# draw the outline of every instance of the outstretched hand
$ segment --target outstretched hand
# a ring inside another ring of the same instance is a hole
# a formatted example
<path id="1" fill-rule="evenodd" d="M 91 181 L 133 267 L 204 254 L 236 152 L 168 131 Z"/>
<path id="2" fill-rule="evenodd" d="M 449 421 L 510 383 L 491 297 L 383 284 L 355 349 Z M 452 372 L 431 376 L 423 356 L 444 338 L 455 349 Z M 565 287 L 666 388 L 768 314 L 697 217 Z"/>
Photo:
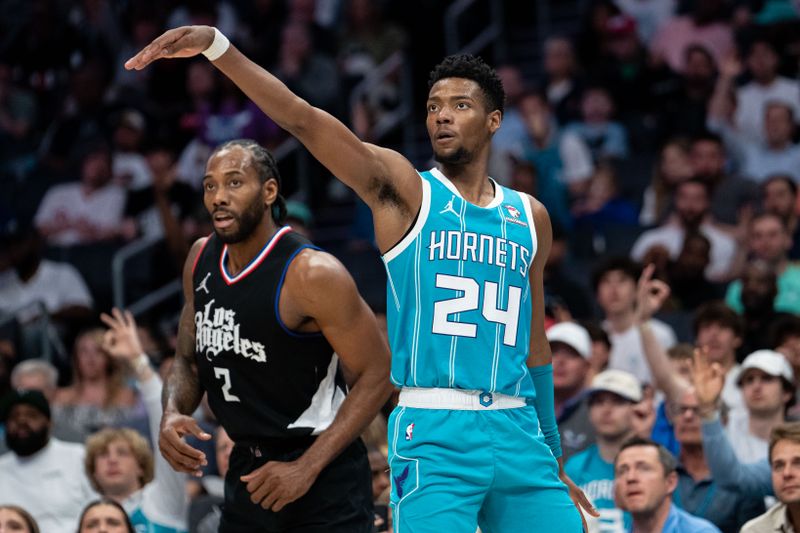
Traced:
<path id="1" fill-rule="evenodd" d="M 208 26 L 184 26 L 167 31 L 153 41 L 125 63 L 125 69 L 130 70 L 141 70 L 154 61 L 166 58 L 183 58 L 196 56 L 210 47 L 214 39 L 215 34 L 213 28 Z"/>
<path id="2" fill-rule="evenodd" d="M 659 311 L 663 304 L 670 294 L 669 286 L 665 282 L 652 278 L 655 270 L 655 265 L 649 263 L 644 269 L 638 281 L 637 288 L 636 312 L 639 321 L 644 322 L 648 321 L 655 313 Z"/>
<path id="3" fill-rule="evenodd" d="M 100 319 L 110 328 L 105 333 L 103 337 L 102 348 L 113 357 L 132 361 L 144 352 L 143 351 L 137 330 L 137 325 L 133 316 L 129 311 L 122 311 L 117 308 L 112 308 L 112 316 L 102 312 Z"/>
<path id="4" fill-rule="evenodd" d="M 692 379 L 701 411 L 707 412 L 716 408 L 721 397 L 725 381 L 725 374 L 721 366 L 718 362 L 710 362 L 708 358 L 708 351 L 707 347 L 695 348 L 691 365 L 691 371 Z"/>

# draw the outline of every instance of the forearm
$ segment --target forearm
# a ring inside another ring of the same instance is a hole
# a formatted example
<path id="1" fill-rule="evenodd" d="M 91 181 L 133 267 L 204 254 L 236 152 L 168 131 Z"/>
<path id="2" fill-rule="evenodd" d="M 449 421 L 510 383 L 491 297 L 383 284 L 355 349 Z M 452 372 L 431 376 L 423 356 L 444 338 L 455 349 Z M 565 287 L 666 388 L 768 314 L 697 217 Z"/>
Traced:
<path id="1" fill-rule="evenodd" d="M 363 373 L 357 378 L 330 427 L 321 433 L 314 443 L 304 454 L 301 459 L 317 474 L 345 449 L 352 442 L 358 437 L 374 418 L 390 396 L 392 388 L 387 372 L 382 368 Z"/>
<path id="2" fill-rule="evenodd" d="M 555 406 L 552 363 L 547 365 L 533 366 L 528 369 L 534 385 L 535 391 L 534 406 L 536 410 L 541 430 L 544 436 L 545 441 L 556 459 L 562 458 L 562 450 L 555 412 Z"/>
<path id="3" fill-rule="evenodd" d="M 764 496 L 773 494 L 769 463 L 765 460 L 750 464 L 743 464 L 738 460 L 718 418 L 707 419 L 702 422 L 702 435 L 704 449 L 714 451 L 706 454 L 706 459 L 713 478 L 721 487 L 730 489 L 749 496 Z"/>
<path id="4" fill-rule="evenodd" d="M 202 398 L 202 390 L 195 365 L 183 357 L 177 356 L 163 389 L 162 402 L 164 413 L 178 413 L 190 416 L 198 407 Z"/>
<path id="5" fill-rule="evenodd" d="M 645 358 L 652 374 L 655 386 L 666 394 L 667 398 L 672 399 L 677 399 L 688 386 L 688 384 L 683 382 L 674 374 L 667 355 L 655 335 L 650 325 L 649 319 L 638 319 L 637 326 L 640 333 Z"/>

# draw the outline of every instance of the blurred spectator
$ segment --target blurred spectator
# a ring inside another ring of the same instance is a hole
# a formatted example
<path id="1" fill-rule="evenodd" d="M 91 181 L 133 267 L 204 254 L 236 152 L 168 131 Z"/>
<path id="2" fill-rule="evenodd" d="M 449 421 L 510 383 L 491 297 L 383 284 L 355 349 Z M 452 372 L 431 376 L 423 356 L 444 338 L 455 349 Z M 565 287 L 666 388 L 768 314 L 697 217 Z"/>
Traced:
<path id="1" fill-rule="evenodd" d="M 659 151 L 658 157 L 655 163 L 651 183 L 644 192 L 642 208 L 640 214 L 639 221 L 644 227 L 659 224 L 666 219 L 673 207 L 675 189 L 679 183 L 693 176 L 693 171 L 689 155 L 690 143 L 684 138 L 675 138 L 666 142 Z"/>
<path id="2" fill-rule="evenodd" d="M 610 37 L 608 31 L 610 20 L 622 13 L 612 0 L 592 0 L 584 10 L 577 42 L 577 54 L 580 60 L 580 64 L 586 66 L 595 65 L 608 54 Z"/>
<path id="3" fill-rule="evenodd" d="M 657 108 L 658 130 L 661 140 L 668 139 L 677 136 L 687 136 L 692 137 L 700 134 L 705 130 L 708 108 L 714 92 L 717 67 L 709 50 L 698 44 L 692 44 L 685 48 L 685 68 L 678 74 L 668 76 L 653 87 L 652 92 L 656 101 Z"/>
<path id="4" fill-rule="evenodd" d="M 294 231 L 310 239 L 311 237 L 311 228 L 313 224 L 313 216 L 310 209 L 304 203 L 294 200 L 290 200 L 286 202 L 286 215 L 285 224 L 290 225 Z"/>
<path id="5" fill-rule="evenodd" d="M 0 457 L 0 471 L 2 475 L 0 486 L 0 500 L 6 504 L 24 506 L 40 525 L 42 531 L 49 533 L 73 533 L 83 506 L 95 496 L 83 471 L 84 448 L 82 444 L 65 443 L 51 436 L 52 419 L 48 401 L 40 391 L 13 391 L 3 399 L 2 419 L 5 423 L 7 445 L 11 451 Z"/>
<path id="6" fill-rule="evenodd" d="M 79 334 L 75 342 L 72 365 L 73 373 L 72 384 L 57 391 L 53 403 L 54 416 L 62 423 L 71 427 L 79 437 L 79 442 L 83 442 L 90 434 L 106 426 L 132 425 L 142 426 L 145 414 L 134 390 L 126 382 L 129 369 L 125 360 L 111 355 L 103 346 L 103 329 L 94 327 Z"/>
<path id="7" fill-rule="evenodd" d="M 651 43 L 650 51 L 656 61 L 665 63 L 675 72 L 682 73 L 686 70 L 687 48 L 694 45 L 698 45 L 708 50 L 714 59 L 714 63 L 718 64 L 734 50 L 733 34 L 729 24 L 723 20 L 724 0 L 696 0 L 692 5 L 691 14 L 674 16 L 662 25 Z"/>
<path id="8" fill-rule="evenodd" d="M 736 130 L 722 117 L 716 116 L 712 113 L 709 119 L 709 127 L 722 135 L 731 154 L 737 159 L 742 175 L 757 182 L 761 182 L 773 174 L 783 174 L 791 176 L 795 181 L 800 181 L 800 145 L 793 142 L 795 123 L 794 113 L 791 106 L 783 102 L 769 101 L 763 107 L 764 140 L 747 140 L 744 134 Z"/>
<path id="9" fill-rule="evenodd" d="M 771 350 L 758 350 L 749 354 L 742 363 L 738 381 L 746 407 L 746 413 L 737 413 L 731 416 L 727 428 L 729 439 L 739 460 L 743 463 L 752 463 L 766 459 L 768 455 L 768 439 L 773 428 L 784 423 L 787 410 L 794 402 L 794 374 L 786 358 L 779 353 Z"/>
<path id="10" fill-rule="evenodd" d="M 693 389 L 688 389 L 675 401 L 670 402 L 668 410 L 674 425 L 676 438 L 681 445 L 677 470 L 679 483 L 673 499 L 680 507 L 692 514 L 709 520 L 725 533 L 737 533 L 744 523 L 765 510 L 762 498 L 742 495 L 722 487 L 715 482 L 707 463 L 701 432 L 698 399 Z"/>
<path id="11" fill-rule="evenodd" d="M 78 533 L 110 532 L 119 533 L 137 533 L 133 525 L 124 508 L 117 502 L 109 498 L 102 498 L 88 504 L 84 509 L 78 522 Z"/>
<path id="12" fill-rule="evenodd" d="M 741 301 L 743 309 L 742 314 L 744 326 L 744 338 L 740 353 L 748 354 L 760 349 L 770 348 L 772 332 L 770 326 L 792 315 L 775 310 L 775 299 L 778 292 L 776 273 L 768 263 L 760 259 L 753 259 L 746 264 L 740 280 L 741 284 Z"/>
<path id="13" fill-rule="evenodd" d="M 672 303 L 678 311 L 693 311 L 699 306 L 708 301 L 722 297 L 721 291 L 706 279 L 705 272 L 710 262 L 711 242 L 699 232 L 691 232 L 685 235 L 683 246 L 677 258 L 673 261 L 669 261 L 667 268 L 667 277 L 673 297 Z"/>
<path id="14" fill-rule="evenodd" d="M 622 12 L 635 19 L 637 31 L 640 38 L 644 43 L 648 43 L 654 38 L 658 31 L 672 16 L 675 11 L 677 0 L 615 0 L 615 4 L 619 7 Z"/>
<path id="15" fill-rule="evenodd" d="M 519 109 L 527 130 L 527 136 L 522 140 L 517 153 L 535 164 L 538 174 L 537 195 L 549 210 L 549 199 L 557 200 L 561 194 L 560 187 L 566 186 L 571 194 L 578 195 L 587 189 L 593 172 L 593 166 L 589 149 L 576 135 L 560 131 L 547 99 L 544 94 L 536 92 L 527 92 L 520 98 Z M 569 227 L 569 221 L 559 220 L 565 227 Z"/>
<path id="16" fill-rule="evenodd" d="M 637 208 L 633 203 L 621 196 L 619 189 L 617 174 L 613 165 L 609 162 L 601 162 L 597 165 L 586 194 L 575 202 L 573 206 L 573 214 L 576 220 L 576 225 L 583 224 L 596 233 L 618 225 L 638 226 Z M 613 236 L 613 230 L 606 233 Z"/>
<path id="17" fill-rule="evenodd" d="M 50 125 L 39 149 L 46 172 L 58 175 L 64 174 L 68 169 L 68 164 L 79 159 L 87 144 L 108 138 L 108 127 L 109 109 L 103 99 L 110 80 L 106 66 L 98 58 L 88 58 L 71 73 L 69 81 L 69 92 L 66 96 L 60 115 Z"/>
<path id="18" fill-rule="evenodd" d="M 294 23 L 298 23 L 305 26 L 309 29 L 313 48 L 321 53 L 329 54 L 336 49 L 336 40 L 333 31 L 323 23 L 320 16 L 321 12 L 317 0 L 285 0 L 288 7 L 285 27 Z"/>
<path id="19" fill-rule="evenodd" d="M 10 172 L 16 170 L 18 174 L 33 163 L 26 160 L 35 149 L 35 138 L 33 134 L 37 119 L 37 102 L 33 94 L 15 82 L 11 65 L 0 60 L 0 162 L 0 172 Z"/>
<path id="20" fill-rule="evenodd" d="M 546 38 L 544 43 L 543 58 L 543 69 L 545 78 L 543 84 L 547 99 L 559 125 L 564 125 L 580 118 L 582 84 L 578 76 L 578 65 L 572 43 L 568 38 L 560 36 Z"/>
<path id="21" fill-rule="evenodd" d="M 39 316 L 39 309 L 31 306 L 38 302 L 43 304 L 45 311 L 59 324 L 66 327 L 75 327 L 90 318 L 93 301 L 85 282 L 80 274 L 72 265 L 57 262 L 43 258 L 43 242 L 37 230 L 24 222 L 19 222 L 14 229 L 0 238 L 0 255 L 6 255 L 10 268 L 0 273 L 0 313 L 15 313 L 24 307 L 28 308 L 17 315 L 20 322 L 25 323 Z"/>
<path id="22" fill-rule="evenodd" d="M 757 37 L 750 43 L 746 58 L 747 71 L 753 79 L 736 90 L 736 109 L 734 121 L 736 130 L 744 137 L 745 141 L 756 142 L 765 140 L 764 129 L 765 106 L 769 102 L 782 102 L 790 107 L 795 121 L 800 117 L 800 89 L 796 81 L 779 75 L 780 57 L 775 44 L 766 37 Z M 739 64 L 739 73 L 742 70 Z"/>
<path id="23" fill-rule="evenodd" d="M 796 383 L 800 374 L 800 317 L 793 315 L 789 315 L 772 323 L 769 347 L 782 354 L 786 358 L 793 370 Z M 789 412 L 788 417 L 794 420 L 799 419 L 797 403 Z"/>
<path id="24" fill-rule="evenodd" d="M 724 377 L 724 385 L 721 398 L 730 411 L 731 416 L 735 416 L 736 411 L 744 408 L 743 398 L 737 384 L 741 369 L 737 362 L 736 353 L 743 340 L 743 326 L 741 318 L 720 301 L 712 301 L 705 304 L 696 311 L 694 321 L 695 344 L 699 348 L 706 351 L 708 360 L 719 365 Z"/>
<path id="25" fill-rule="evenodd" d="M 733 226 L 740 222 L 742 209 L 749 205 L 756 197 L 757 187 L 751 180 L 728 174 L 725 169 L 726 161 L 726 154 L 722 139 L 718 135 L 709 132 L 696 135 L 691 142 L 690 159 L 695 177 L 709 184 L 712 192 L 711 201 L 711 213 L 721 223 Z"/>
<path id="26" fill-rule="evenodd" d="M 40 531 L 36 521 L 24 508 L 14 505 L 0 505 L 0 531 L 16 532 L 23 533 L 39 533 Z"/>
<path id="27" fill-rule="evenodd" d="M 609 368 L 623 370 L 632 374 L 643 383 L 653 383 L 653 378 L 644 356 L 644 350 L 637 320 L 637 281 L 641 273 L 640 266 L 627 258 L 618 257 L 609 259 L 594 272 L 592 279 L 597 301 L 605 316 L 603 327 L 609 334 L 612 346 L 609 358 Z M 672 327 L 647 315 L 646 319 L 662 349 L 667 350 L 677 342 Z"/>
<path id="28" fill-rule="evenodd" d="M 629 149 L 626 129 L 621 124 L 612 120 L 614 112 L 614 103 L 608 90 L 604 87 L 597 86 L 586 88 L 583 92 L 581 100 L 581 121 L 571 123 L 565 128 L 566 132 L 574 133 L 583 140 L 589 149 L 595 162 L 610 159 L 623 159 L 627 157 Z"/>
<path id="29" fill-rule="evenodd" d="M 49 245 L 66 246 L 95 243 L 118 237 L 125 199 L 125 190 L 112 182 L 112 155 L 105 146 L 95 146 L 89 149 L 82 162 L 80 181 L 51 186 L 45 195 L 36 213 L 35 224 Z"/>
<path id="30" fill-rule="evenodd" d="M 547 331 L 547 338 L 551 346 L 554 378 L 555 411 L 562 442 L 562 448 L 565 460 L 594 443 L 594 432 L 588 419 L 588 406 L 585 395 L 586 376 L 591 368 L 588 361 L 591 356 L 591 340 L 586 330 L 581 326 L 572 322 L 561 322 L 550 327 Z"/>
<path id="31" fill-rule="evenodd" d="M 310 29 L 307 24 L 292 20 L 283 29 L 280 49 L 277 63 L 274 69 L 275 75 L 289 87 L 292 91 L 312 105 L 336 114 L 341 110 L 339 98 L 339 79 L 334 61 L 320 52 L 324 48 L 315 48 Z M 247 134 L 232 137 L 248 137 Z"/>
<path id="32" fill-rule="evenodd" d="M 124 62 L 147 45 L 160 34 L 162 20 L 155 6 L 137 2 L 130 5 L 128 10 L 122 17 L 121 40 L 119 35 L 115 36 L 118 46 L 116 57 L 114 61 L 114 86 L 112 90 L 117 93 L 116 96 L 122 96 L 127 92 L 137 94 L 140 98 L 146 94 L 150 79 L 155 75 L 153 69 L 133 70 L 124 69 Z"/>
<path id="33" fill-rule="evenodd" d="M 238 29 L 243 26 L 238 21 L 236 10 L 230 1 L 224 0 L 193 0 L 192 2 L 180 3 L 172 12 L 166 22 L 166 28 L 174 28 L 189 25 L 208 25 L 217 27 L 223 33 L 233 39 L 238 38 Z"/>
<path id="34" fill-rule="evenodd" d="M 524 91 L 524 82 L 520 68 L 512 64 L 505 64 L 497 67 L 496 72 L 502 83 L 506 96 L 504 111 L 500 127 L 492 137 L 491 153 L 489 163 L 489 174 L 501 184 L 507 185 L 511 182 L 513 161 L 510 155 L 521 155 L 518 150 L 520 139 L 524 139 L 527 135 L 526 126 L 519 109 L 519 103 Z"/>
<path id="35" fill-rule="evenodd" d="M 582 324 L 589 334 L 591 341 L 591 346 L 590 371 L 587 375 L 586 386 L 590 387 L 592 381 L 596 375 L 607 369 L 611 348 L 611 340 L 606 332 L 599 324 L 593 322 L 583 322 Z"/>
<path id="36" fill-rule="evenodd" d="M 699 231 L 711 242 L 710 263 L 705 273 L 710 281 L 725 281 L 730 278 L 736 252 L 736 243 L 731 235 L 720 228 L 710 211 L 710 202 L 711 188 L 707 183 L 693 177 L 678 184 L 675 197 L 675 212 L 668 221 L 657 228 L 646 231 L 635 242 L 631 251 L 631 257 L 640 262 L 653 247 L 661 247 L 668 251 L 671 258 L 677 258 L 683 246 L 683 242 L 686 234 L 693 231 Z"/>
<path id="37" fill-rule="evenodd" d="M 797 207 L 798 203 L 798 186 L 790 176 L 784 175 L 772 175 L 761 183 L 761 200 L 764 211 L 777 215 L 782 219 L 792 237 L 792 247 L 788 254 L 790 260 L 800 259 L 800 225 L 798 221 Z"/>
<path id="38" fill-rule="evenodd" d="M 772 507 L 764 514 L 746 523 L 741 530 L 742 533 L 771 533 L 777 531 L 800 531 L 800 519 L 798 505 L 800 501 L 800 497 L 796 488 L 800 472 L 798 468 L 800 464 L 800 424 L 793 423 L 780 425 L 772 430 L 769 440 L 769 464 L 771 468 L 771 479 L 774 492 L 780 503 Z"/>
<path id="39" fill-rule="evenodd" d="M 777 295 L 774 301 L 774 310 L 792 313 L 800 313 L 800 267 L 790 262 L 788 258 L 788 252 L 792 246 L 791 236 L 783 220 L 775 214 L 764 213 L 755 216 L 750 222 L 747 252 L 751 257 L 765 261 L 777 276 Z M 739 279 L 729 284 L 726 296 L 726 303 L 739 313 L 743 312 L 742 295 L 742 283 Z"/>
<path id="40" fill-rule="evenodd" d="M 173 470 L 160 453 L 154 455 L 145 438 L 130 428 L 115 429 L 107 428 L 87 438 L 85 466 L 87 474 L 95 489 L 102 495 L 120 503 L 130 517 L 133 525 L 146 531 L 170 530 L 175 531 L 185 531 L 188 507 L 185 491 L 185 475 Z M 103 320 L 110 328 L 104 333 L 103 348 L 116 359 L 124 361 L 132 367 L 145 404 L 149 421 L 149 437 L 153 443 L 158 442 L 162 412 L 161 398 L 162 382 L 152 368 L 148 357 L 143 350 L 137 334 L 136 324 L 131 314 L 114 309 L 113 316 L 103 314 Z"/>
<path id="41" fill-rule="evenodd" d="M 695 517 L 672 502 L 678 486 L 677 464 L 674 457 L 663 447 L 648 439 L 634 438 L 625 443 L 616 457 L 614 463 L 616 501 L 631 514 L 632 522 L 630 531 L 639 532 L 668 533 L 720 533 L 718 529 L 706 519 Z"/>
<path id="42" fill-rule="evenodd" d="M 113 162 L 112 173 L 117 184 L 129 189 L 139 189 L 152 185 L 152 177 L 142 152 L 142 147 L 146 130 L 146 122 L 143 114 L 133 109 L 127 109 L 120 114 L 116 121 L 112 137 L 114 150 L 112 157 Z"/>
<path id="43" fill-rule="evenodd" d="M 165 145 L 155 145 L 147 152 L 146 161 L 151 182 L 139 189 L 128 191 L 124 212 L 123 231 L 127 238 L 139 237 L 151 240 L 165 239 L 165 245 L 156 249 L 154 260 L 154 286 L 159 286 L 166 280 L 174 278 L 180 271 L 191 242 L 200 235 L 199 225 L 193 216 L 200 202 L 199 194 L 188 184 L 177 179 L 174 152 Z"/>
<path id="44" fill-rule="evenodd" d="M 382 9 L 381 4 L 368 0 L 348 0 L 344 3 L 346 7 L 346 22 L 343 26 L 339 40 L 338 49 L 339 53 L 338 58 L 342 72 L 349 77 L 362 78 L 368 74 L 370 70 L 379 65 L 395 52 L 402 49 L 405 45 L 408 38 L 404 31 L 399 27 L 385 20 Z"/>
<path id="45" fill-rule="evenodd" d="M 625 515 L 614 502 L 614 467 L 613 462 L 624 442 L 634 436 L 634 405 L 642 400 L 642 390 L 640 382 L 632 375 L 626 372 L 617 370 L 609 370 L 596 375 L 588 392 L 589 419 L 596 435 L 596 443 L 579 453 L 572 456 L 564 465 L 564 470 L 583 491 L 600 513 L 600 531 L 606 533 L 620 533 L 627 530 L 630 524 L 630 517 Z"/>

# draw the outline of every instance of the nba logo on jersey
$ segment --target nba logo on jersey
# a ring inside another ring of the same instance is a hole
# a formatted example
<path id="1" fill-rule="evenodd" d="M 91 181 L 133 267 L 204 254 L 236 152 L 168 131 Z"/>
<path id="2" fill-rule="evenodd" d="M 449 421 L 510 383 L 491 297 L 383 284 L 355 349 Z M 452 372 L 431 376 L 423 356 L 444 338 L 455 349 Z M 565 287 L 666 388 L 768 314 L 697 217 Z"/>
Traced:
<path id="1" fill-rule="evenodd" d="M 405 440 L 408 441 L 412 440 L 413 436 L 414 424 L 413 422 L 406 427 L 405 436 Z"/>

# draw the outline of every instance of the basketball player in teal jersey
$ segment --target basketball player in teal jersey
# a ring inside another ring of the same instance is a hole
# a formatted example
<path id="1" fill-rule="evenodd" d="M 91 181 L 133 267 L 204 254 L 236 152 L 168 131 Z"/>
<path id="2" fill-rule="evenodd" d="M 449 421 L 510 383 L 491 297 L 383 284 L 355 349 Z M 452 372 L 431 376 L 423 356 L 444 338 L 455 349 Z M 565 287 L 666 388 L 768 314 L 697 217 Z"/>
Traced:
<path id="1" fill-rule="evenodd" d="M 530 196 L 501 186 L 486 175 L 491 137 L 501 124 L 504 96 L 502 85 L 492 69 L 472 56 L 447 57 L 433 72 L 427 106 L 427 126 L 439 168 L 419 173 L 402 154 L 361 141 L 333 116 L 298 97 L 276 78 L 246 58 L 217 30 L 203 25 L 168 30 L 126 63 L 127 69 L 142 69 L 156 59 L 205 55 L 278 124 L 298 139 L 330 172 L 352 188 L 372 209 L 377 242 L 388 270 L 387 304 L 392 355 L 392 381 L 401 388 L 400 401 L 389 421 L 390 466 L 393 478 L 391 501 L 396 532 L 473 533 L 478 524 L 484 533 L 532 531 L 573 533 L 581 530 L 582 517 L 576 506 L 597 513 L 563 471 L 559 436 L 554 416 L 551 353 L 544 331 L 543 270 L 551 245 L 551 224 L 545 208 Z"/>

